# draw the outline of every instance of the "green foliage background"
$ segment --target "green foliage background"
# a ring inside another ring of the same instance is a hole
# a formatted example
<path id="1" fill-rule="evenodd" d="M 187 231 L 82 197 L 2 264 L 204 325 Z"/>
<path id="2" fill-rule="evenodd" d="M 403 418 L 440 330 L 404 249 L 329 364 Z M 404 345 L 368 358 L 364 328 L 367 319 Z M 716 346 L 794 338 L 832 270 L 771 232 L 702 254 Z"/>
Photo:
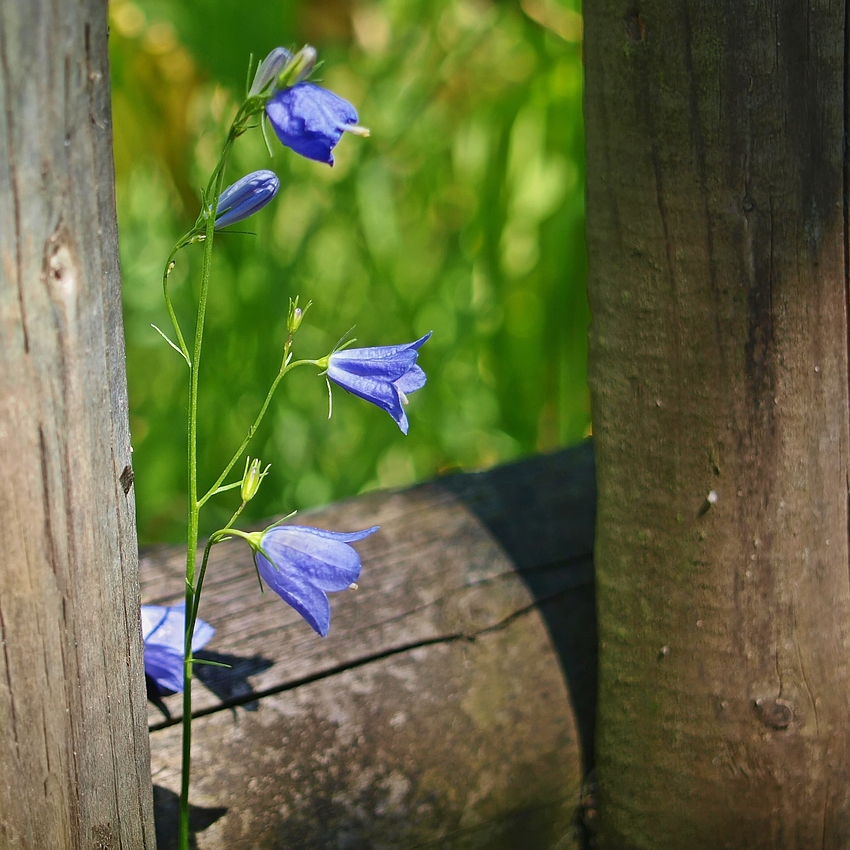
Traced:
<path id="1" fill-rule="evenodd" d="M 325 63 L 318 74 L 324 85 L 353 102 L 372 137 L 342 139 L 333 168 L 301 159 L 274 142 L 271 162 L 258 130 L 237 142 L 226 182 L 261 167 L 276 170 L 283 186 L 275 202 L 244 226 L 257 234 L 218 236 L 201 382 L 200 487 L 210 484 L 243 437 L 279 365 L 289 297 L 315 302 L 296 339 L 296 357 L 321 357 L 354 325 L 359 346 L 393 344 L 435 331 L 419 357 L 430 382 L 410 400 L 411 434 L 405 439 L 385 413 L 337 389 L 329 422 L 325 381 L 306 367 L 287 377 L 250 451 L 272 464 L 272 472 L 246 514 L 254 520 L 327 502 L 374 487 L 405 485 L 455 468 L 475 469 L 578 441 L 588 432 L 583 182 L 581 20 L 574 0 L 524 0 L 520 3 L 461 0 L 328 0 L 298 3 L 237 3 L 232 0 L 114 0 L 110 5 L 116 168 L 139 534 L 143 542 L 180 539 L 184 532 L 186 368 L 149 325 L 171 328 L 161 298 L 162 264 L 175 240 L 195 221 L 200 196 L 245 83 L 249 54 L 262 58 L 273 46 L 315 45 Z M 200 266 L 200 248 L 183 251 L 171 280 L 186 331 Z M 226 493 L 207 511 L 205 532 L 228 519 L 238 497 Z"/>

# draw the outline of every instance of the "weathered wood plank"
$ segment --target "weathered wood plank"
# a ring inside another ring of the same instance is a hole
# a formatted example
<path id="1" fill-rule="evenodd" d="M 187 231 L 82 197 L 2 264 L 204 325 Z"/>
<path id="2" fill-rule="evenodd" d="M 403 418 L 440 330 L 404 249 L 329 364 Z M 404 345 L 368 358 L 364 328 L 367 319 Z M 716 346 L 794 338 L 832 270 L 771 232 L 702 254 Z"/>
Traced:
<path id="1" fill-rule="evenodd" d="M 497 625 L 540 599 L 590 582 L 594 507 L 592 449 L 588 446 L 475 475 L 452 477 L 399 492 L 375 493 L 297 517 L 297 521 L 345 531 L 378 523 L 382 531 L 356 545 L 365 563 L 358 590 L 332 596 L 332 634 L 322 641 L 273 593 L 260 594 L 249 548 L 238 539 L 217 546 L 205 585 L 201 614 L 219 630 L 206 655 L 233 664 L 233 670 L 199 669 L 196 674 L 209 686 L 196 694 L 195 711 L 203 713 L 250 700 L 252 695 L 280 688 L 374 657 L 431 641 L 473 634 Z M 140 567 L 143 601 L 153 604 L 171 604 L 180 599 L 185 555 L 175 546 L 143 554 Z M 164 700 L 173 721 L 179 720 L 181 708 L 179 695 Z M 150 708 L 151 729 L 169 724 L 158 709 Z"/>
<path id="2" fill-rule="evenodd" d="M 207 656 L 233 664 L 233 669 L 199 668 L 196 694 L 194 802 L 216 823 L 197 837 L 200 848 L 323 848 L 342 840 L 346 847 L 516 847 L 516 834 L 526 835 L 525 847 L 569 847 L 584 763 L 590 759 L 595 681 L 595 623 L 591 558 L 595 496 L 590 444 L 485 473 L 452 477 L 403 492 L 370 494 L 299 518 L 331 529 L 352 529 L 379 522 L 382 531 L 357 545 L 365 562 L 359 590 L 334 597 L 331 636 L 322 641 L 272 593 L 260 597 L 248 547 L 224 543 L 209 573 L 201 614 L 219 629 Z M 152 757 L 162 846 L 168 847 L 168 816 L 178 784 L 180 730 L 152 709 Z M 160 604 L 178 599 L 182 580 L 181 553 L 160 549 L 142 560 L 143 599 Z M 178 698 L 165 699 L 174 720 L 180 715 Z"/>
<path id="3" fill-rule="evenodd" d="M 848 4 L 801 0 L 683 2 L 599 0 L 585 4 L 588 291 L 592 319 L 588 358 L 600 487 L 600 511 L 596 555 L 600 625 L 599 737 L 600 847 L 610 850 L 714 850 L 719 846 L 756 850 L 843 850 L 850 845 L 850 510 L 850 387 L 848 333 L 850 164 Z"/>
<path id="4" fill-rule="evenodd" d="M 389 848 L 432 846 L 494 848 L 515 846 L 518 829 L 525 833 L 524 848 L 579 846 L 562 840 L 572 829 L 581 778 L 579 759 L 563 757 L 578 753 L 578 737 L 566 687 L 541 618 L 529 612 L 472 640 L 449 640 L 403 652 L 262 699 L 255 712 L 221 712 L 199 719 L 195 728 L 195 806 L 228 810 L 198 838 L 200 848 L 280 848 L 322 850 L 344 839 L 342 846 Z M 174 790 L 179 786 L 179 726 L 154 734 L 154 784 Z M 160 850 L 168 847 L 171 830 L 161 823 Z M 531 681 L 536 685 L 532 696 L 525 690 Z"/>
<path id="5" fill-rule="evenodd" d="M 153 848 L 154 834 L 140 627 L 136 540 L 128 426 L 114 188 L 105 0 L 0 2 L 0 470 L 0 819 L 0 848 L 59 850 L 66 848 Z"/>

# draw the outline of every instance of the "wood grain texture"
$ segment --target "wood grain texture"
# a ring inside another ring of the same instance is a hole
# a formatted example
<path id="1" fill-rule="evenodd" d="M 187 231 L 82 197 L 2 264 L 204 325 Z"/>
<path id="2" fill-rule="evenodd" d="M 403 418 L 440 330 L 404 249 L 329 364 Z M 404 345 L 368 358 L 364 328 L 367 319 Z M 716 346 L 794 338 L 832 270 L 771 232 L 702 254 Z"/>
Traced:
<path id="1" fill-rule="evenodd" d="M 599 488 L 599 517 L 596 556 L 600 626 L 600 690 L 597 749 L 604 848 L 844 848 L 850 841 L 850 585 L 848 581 L 847 32 L 846 3 L 717 0 L 710 3 L 603 0 L 585 5 L 588 215 L 591 370 Z"/>
<path id="2" fill-rule="evenodd" d="M 209 572 L 200 614 L 219 630 L 203 656 L 233 664 L 230 670 L 200 666 L 195 695 L 194 798 L 198 848 L 304 848 L 347 847 L 536 848 L 579 847 L 575 825 L 580 783 L 592 756 L 596 637 L 591 553 L 595 502 L 592 451 L 589 445 L 485 473 L 452 477 L 401 492 L 371 494 L 298 518 L 303 523 L 343 531 L 380 523 L 380 532 L 356 545 L 365 563 L 358 590 L 333 595 L 331 635 L 323 641 L 274 594 L 260 595 L 248 547 L 235 540 L 217 547 Z M 179 771 L 179 697 L 165 698 L 171 720 L 151 707 L 152 760 L 161 848 L 169 847 Z M 180 550 L 163 549 L 144 555 L 141 568 L 144 601 L 168 604 L 179 599 L 183 565 Z"/>
<path id="3" fill-rule="evenodd" d="M 105 3 L 100 0 L 34 1 L 0 4 L 0 470 L 0 638 L 0 848 L 76 848 L 153 848 L 154 840 L 143 679 L 133 495 L 119 482 L 130 461 L 112 160 Z"/>

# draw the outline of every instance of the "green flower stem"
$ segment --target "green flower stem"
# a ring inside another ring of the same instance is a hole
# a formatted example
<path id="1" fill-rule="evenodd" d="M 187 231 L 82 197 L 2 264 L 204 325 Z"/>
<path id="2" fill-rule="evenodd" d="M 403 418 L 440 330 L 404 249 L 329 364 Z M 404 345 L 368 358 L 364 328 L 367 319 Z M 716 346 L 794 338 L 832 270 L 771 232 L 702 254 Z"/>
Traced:
<path id="1" fill-rule="evenodd" d="M 206 305 L 209 286 L 215 221 L 210 215 L 207 219 L 201 289 L 199 298 L 194 350 L 194 355 L 190 362 L 190 397 L 188 419 L 188 514 L 185 610 L 182 740 L 182 758 L 178 845 L 179 850 L 189 850 L 189 792 L 191 761 L 192 663 L 192 639 L 194 632 L 196 606 L 195 577 L 199 521 L 199 506 L 197 500 L 197 415 L 198 381 Z"/>
<path id="2" fill-rule="evenodd" d="M 242 512 L 247 505 L 247 501 L 242 501 L 239 507 L 234 513 L 228 522 L 224 527 L 219 533 L 222 534 L 230 531 L 233 524 Z M 220 542 L 217 539 L 216 542 Z"/>
<path id="3" fill-rule="evenodd" d="M 188 505 L 185 610 L 181 786 L 179 814 L 178 850 L 189 850 L 189 796 L 191 761 L 192 679 L 193 673 L 192 640 L 197 619 L 201 589 L 211 547 L 222 539 L 220 531 L 210 537 L 207 543 L 199 572 L 196 579 L 197 552 L 200 509 L 211 493 L 198 500 L 197 472 L 197 424 L 199 373 L 206 309 L 210 283 L 216 211 L 221 194 L 227 158 L 235 140 L 246 131 L 250 118 L 265 107 L 265 99 L 256 96 L 241 106 L 232 123 L 219 160 L 210 178 L 203 200 L 203 209 L 193 229 L 177 243 L 166 264 L 163 280 L 163 291 L 178 343 L 190 370 L 190 394 L 188 416 Z M 198 303 L 193 355 L 191 359 L 168 293 L 168 280 L 176 253 L 184 246 L 197 241 L 204 241 L 204 249 L 201 284 Z M 224 480 L 223 475 L 212 490 L 217 490 Z M 240 507 L 231 522 L 240 514 Z"/>
<path id="4" fill-rule="evenodd" d="M 200 568 L 198 572 L 194 596 L 194 606 L 190 613 L 189 620 L 191 627 L 191 634 L 193 635 L 197 619 L 201 592 L 212 547 L 226 539 L 233 533 L 240 535 L 238 531 L 234 531 L 231 527 L 244 509 L 247 503 L 243 501 L 224 527 L 210 535 L 205 547 Z"/>
<path id="5" fill-rule="evenodd" d="M 210 536 L 206 544 L 200 568 L 198 572 L 194 606 L 191 612 L 192 635 L 197 620 L 200 595 L 212 546 L 222 540 L 226 529 L 223 529 Z"/>
<path id="6" fill-rule="evenodd" d="M 211 274 L 212 252 L 215 229 L 215 212 L 221 192 L 226 160 L 236 136 L 232 127 L 204 200 L 205 232 L 201 287 L 199 298 L 193 356 L 190 361 L 190 395 L 188 417 L 188 516 L 185 606 L 183 715 L 182 722 L 182 758 L 178 845 L 178 850 L 189 850 L 189 792 L 191 763 L 192 663 L 192 642 L 198 606 L 196 598 L 195 578 L 200 506 L 198 502 L 197 473 L 197 418 L 199 374 L 206 308 Z"/>
<path id="7" fill-rule="evenodd" d="M 287 373 L 297 367 L 305 365 L 318 365 L 318 361 L 312 360 L 303 360 L 287 363 L 289 348 L 291 344 L 291 336 L 287 341 L 285 348 L 284 364 L 273 382 L 257 415 L 254 422 L 250 427 L 242 443 L 216 481 L 199 501 L 199 507 L 203 506 L 209 499 L 218 492 L 222 483 L 235 465 L 239 461 L 262 421 L 280 382 Z"/>
<path id="8" fill-rule="evenodd" d="M 198 241 L 206 241 L 207 228 L 205 224 L 205 215 L 214 217 L 221 191 L 221 184 L 228 153 L 233 143 L 247 128 L 247 121 L 257 110 L 257 103 L 243 105 L 233 122 L 221 157 L 211 176 L 205 195 L 205 208 L 194 227 L 178 241 L 172 250 L 165 265 L 162 282 L 164 298 L 181 353 L 191 368 L 191 358 L 168 291 L 169 276 L 174 267 L 176 254 L 183 248 Z M 214 203 L 207 202 L 214 197 Z"/>

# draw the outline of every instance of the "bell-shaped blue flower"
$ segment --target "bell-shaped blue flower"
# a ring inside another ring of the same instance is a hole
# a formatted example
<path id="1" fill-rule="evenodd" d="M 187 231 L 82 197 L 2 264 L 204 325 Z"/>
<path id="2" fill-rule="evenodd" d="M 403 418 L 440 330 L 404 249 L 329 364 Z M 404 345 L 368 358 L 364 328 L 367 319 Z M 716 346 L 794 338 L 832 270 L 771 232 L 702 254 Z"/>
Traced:
<path id="1" fill-rule="evenodd" d="M 215 225 L 217 229 L 242 221 L 266 206 L 275 197 L 280 185 L 277 176 L 268 169 L 250 173 L 228 187 L 221 193 L 217 207 Z"/>
<path id="2" fill-rule="evenodd" d="M 260 576 L 273 591 L 298 612 L 317 633 L 324 637 L 328 634 L 330 622 L 330 604 L 326 593 L 344 590 L 357 581 L 361 570 L 360 556 L 349 544 L 367 537 L 378 530 L 377 526 L 351 533 L 333 532 L 310 527 L 287 525 L 272 527 L 263 532 L 246 535 L 255 551 L 255 562 Z"/>
<path id="3" fill-rule="evenodd" d="M 389 413 L 404 434 L 408 433 L 409 424 L 404 408 L 409 394 L 423 387 L 426 382 L 425 372 L 416 364 L 419 349 L 431 336 L 430 332 L 420 339 L 408 344 L 356 349 L 345 349 L 334 352 L 326 360 L 327 377 L 346 390 L 372 403 Z"/>
<path id="4" fill-rule="evenodd" d="M 184 634 L 185 622 L 185 602 L 172 606 L 141 606 L 142 631 L 144 644 L 144 672 L 162 690 L 177 692 L 183 691 Z M 215 633 L 215 629 L 203 620 L 197 618 L 193 634 L 192 650 L 196 651 L 208 643 Z"/>
<path id="5" fill-rule="evenodd" d="M 357 125 L 358 117 L 356 111 L 352 105 L 337 95 L 312 83 L 302 82 L 289 88 L 282 89 L 273 95 L 266 105 L 266 114 L 280 142 L 306 158 L 333 165 L 332 151 L 345 131 L 360 135 L 368 135 L 368 130 Z"/>

